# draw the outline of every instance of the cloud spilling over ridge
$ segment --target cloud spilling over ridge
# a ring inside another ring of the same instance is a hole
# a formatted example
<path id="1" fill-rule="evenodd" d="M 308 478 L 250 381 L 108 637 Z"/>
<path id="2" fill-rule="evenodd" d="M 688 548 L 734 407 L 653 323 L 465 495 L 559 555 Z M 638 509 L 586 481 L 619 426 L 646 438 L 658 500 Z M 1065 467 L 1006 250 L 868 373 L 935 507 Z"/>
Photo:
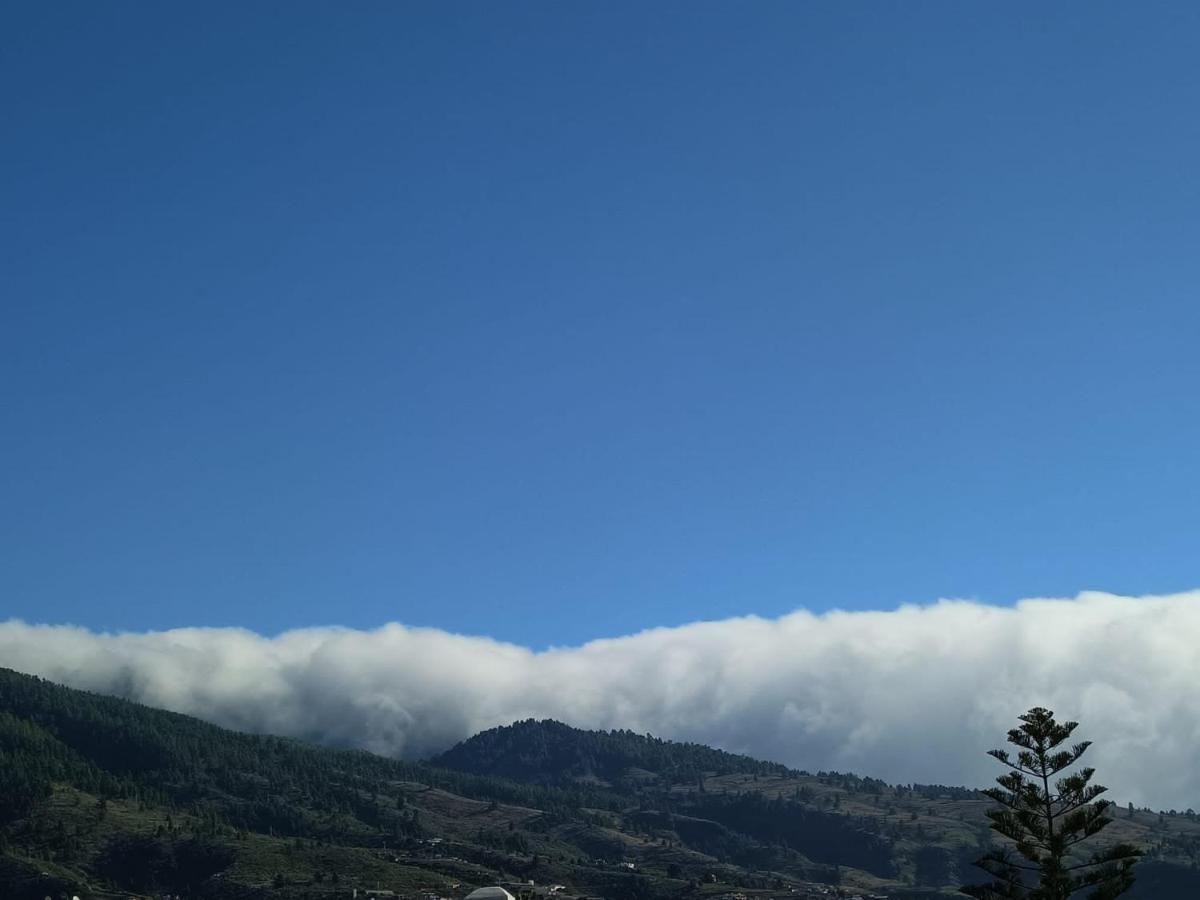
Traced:
<path id="1" fill-rule="evenodd" d="M 1021 711 L 1039 704 L 1082 722 L 1077 735 L 1097 742 L 1087 758 L 1115 799 L 1166 808 L 1200 807 L 1200 771 L 1194 764 L 1200 740 L 1200 601 L 1200 592 L 1136 598 L 1089 592 L 1072 599 L 1024 600 L 1011 609 L 955 600 L 882 612 L 795 613 L 773 620 L 751 617 L 665 628 L 543 653 L 489 639 L 392 624 L 373 631 L 313 627 L 267 638 L 244 630 L 191 628 L 147 633 L 100 634 L 76 627 L 0 623 L 0 665 L 85 689 L 116 694 L 239 729 L 296 736 L 410 757 L 431 755 L 479 730 L 529 717 L 551 717 L 585 728 L 626 728 L 670 738 L 703 742 L 804 768 L 852 771 L 893 781 L 983 785 L 999 772 L 983 751 L 999 745 Z"/>

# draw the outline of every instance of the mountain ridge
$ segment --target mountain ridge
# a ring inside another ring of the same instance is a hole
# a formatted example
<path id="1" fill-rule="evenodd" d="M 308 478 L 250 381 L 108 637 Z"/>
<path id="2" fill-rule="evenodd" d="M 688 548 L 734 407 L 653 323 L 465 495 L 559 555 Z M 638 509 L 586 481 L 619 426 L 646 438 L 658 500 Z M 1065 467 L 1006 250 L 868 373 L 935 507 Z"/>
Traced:
<path id="1" fill-rule="evenodd" d="M 624 729 L 602 730 L 580 729 L 557 720 L 532 718 L 481 731 L 428 760 L 431 765 L 483 774 L 493 774 L 531 783 L 555 783 L 596 778 L 609 783 L 630 769 L 639 769 L 676 780 L 694 780 L 707 772 L 755 774 L 800 774 L 787 766 L 691 742 L 674 741 Z"/>
<path id="2" fill-rule="evenodd" d="M 987 840 L 982 801 L 973 790 L 926 785 L 894 785 L 845 773 L 805 772 L 700 745 L 668 741 L 627 731 L 589 732 L 550 720 L 528 720 L 482 732 L 434 758 L 438 766 L 270 736 L 231 732 L 198 719 L 0 669 L 0 896 L 22 900 L 67 891 L 85 896 L 104 890 L 252 900 L 341 897 L 349 887 L 388 886 L 402 895 L 462 897 L 470 887 L 513 881 L 564 885 L 567 893 L 616 900 L 714 900 L 732 892 L 763 899 L 835 890 L 910 898 L 949 896 Z M 1200 830 L 1195 818 L 1132 812 L 1111 827 L 1150 850 L 1135 897 L 1195 896 Z"/>

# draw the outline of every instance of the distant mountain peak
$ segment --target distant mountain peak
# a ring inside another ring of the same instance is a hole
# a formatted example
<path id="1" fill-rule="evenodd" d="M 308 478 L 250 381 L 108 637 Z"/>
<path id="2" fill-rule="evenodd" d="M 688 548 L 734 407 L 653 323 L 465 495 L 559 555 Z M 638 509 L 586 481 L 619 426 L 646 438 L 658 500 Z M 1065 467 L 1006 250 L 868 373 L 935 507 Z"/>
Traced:
<path id="1" fill-rule="evenodd" d="M 431 760 L 433 765 L 472 773 L 502 776 L 524 782 L 550 784 L 586 780 L 616 783 L 631 777 L 639 781 L 650 776 L 670 783 L 692 781 L 707 774 L 793 774 L 786 766 L 727 752 L 700 744 L 671 741 L 627 730 L 583 730 L 553 719 L 536 720 L 531 718 L 481 732 Z"/>

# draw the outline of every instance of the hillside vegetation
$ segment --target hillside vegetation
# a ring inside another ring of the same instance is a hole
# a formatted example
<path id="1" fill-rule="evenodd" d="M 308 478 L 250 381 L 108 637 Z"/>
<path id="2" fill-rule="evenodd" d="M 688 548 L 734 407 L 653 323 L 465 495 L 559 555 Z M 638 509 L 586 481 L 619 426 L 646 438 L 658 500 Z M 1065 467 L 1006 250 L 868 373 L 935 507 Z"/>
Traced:
<path id="1" fill-rule="evenodd" d="M 974 872 L 969 865 L 989 839 L 982 813 L 988 803 L 972 790 L 932 785 L 894 785 L 843 773 L 807 773 L 698 745 L 669 742 L 627 732 L 585 732 L 554 722 L 523 722 L 479 734 L 424 765 L 275 737 L 234 733 L 185 716 L 67 688 L 0 668 L 0 897 L 17 900 L 65 891 L 87 894 L 116 890 L 144 895 L 166 891 L 202 898 L 347 897 L 353 886 L 459 898 L 475 886 L 520 880 L 565 886 L 566 892 L 624 900 L 683 900 L 721 895 L 802 896 L 825 889 L 923 898 L 948 894 Z M 1149 850 L 1134 897 L 1196 897 L 1200 826 L 1195 815 L 1121 811 L 1105 837 L 1133 841 Z"/>
<path id="2" fill-rule="evenodd" d="M 793 774 L 787 767 L 725 752 L 700 744 L 667 741 L 627 731 L 582 731 L 551 720 L 529 720 L 485 731 L 431 760 L 432 765 L 490 775 L 496 775 L 532 783 L 571 784 L 593 780 L 617 783 L 628 781 L 635 784 L 646 775 L 672 783 L 692 783 L 709 773 L 730 774 L 781 775 Z"/>

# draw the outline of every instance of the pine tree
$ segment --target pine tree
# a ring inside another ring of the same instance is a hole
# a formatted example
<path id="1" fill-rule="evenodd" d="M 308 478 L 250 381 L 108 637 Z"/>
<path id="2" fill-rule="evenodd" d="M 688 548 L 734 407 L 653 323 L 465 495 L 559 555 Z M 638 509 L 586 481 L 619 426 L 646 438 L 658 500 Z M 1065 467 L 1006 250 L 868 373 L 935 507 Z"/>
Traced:
<path id="1" fill-rule="evenodd" d="M 1076 722 L 1056 723 L 1052 711 L 1037 706 L 1018 718 L 1023 724 L 1009 731 L 1007 741 L 1019 748 L 1014 761 L 1007 750 L 995 749 L 988 753 L 1010 770 L 996 779 L 999 786 L 983 792 L 1001 806 L 987 813 L 993 829 L 1012 843 L 987 854 L 976 863 L 994 879 L 989 885 L 967 885 L 960 890 L 981 900 L 1067 900 L 1080 895 L 1092 900 L 1110 900 L 1130 889 L 1134 880 L 1132 869 L 1142 851 L 1122 843 L 1084 856 L 1077 845 L 1101 831 L 1111 820 L 1106 814 L 1110 802 L 1096 799 L 1107 789 L 1090 783 L 1095 770 L 1089 767 L 1055 778 L 1078 761 L 1092 743 L 1085 741 L 1060 750 L 1077 726 Z"/>

